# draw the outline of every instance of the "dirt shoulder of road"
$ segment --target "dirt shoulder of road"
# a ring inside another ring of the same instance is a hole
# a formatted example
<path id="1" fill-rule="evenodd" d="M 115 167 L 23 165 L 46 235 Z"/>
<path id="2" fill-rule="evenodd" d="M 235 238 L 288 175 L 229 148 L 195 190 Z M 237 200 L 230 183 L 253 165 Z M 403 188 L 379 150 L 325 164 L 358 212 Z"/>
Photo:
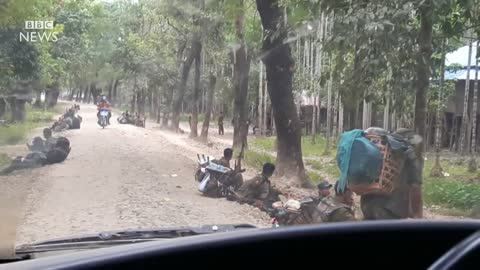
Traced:
<path id="1" fill-rule="evenodd" d="M 225 129 L 225 135 L 221 136 L 216 133 L 218 129 L 210 127 L 208 139 L 207 143 L 196 140 L 189 137 L 189 133 L 190 129 L 187 123 L 181 123 L 179 127 L 186 132 L 181 134 L 168 130 L 160 128 L 160 125 L 149 120 L 146 127 L 156 130 L 170 142 L 183 148 L 182 154 L 189 158 L 193 161 L 197 161 L 196 154 L 206 154 L 221 157 L 223 154 L 223 149 L 227 147 L 231 147 L 231 143 L 233 139 L 233 132 L 230 127 Z M 272 182 L 276 187 L 290 198 L 297 199 L 307 196 L 315 196 L 317 191 L 299 187 L 293 179 L 279 178 L 272 178 Z M 444 215 L 436 213 L 431 209 L 424 207 L 424 219 L 441 220 L 464 219 L 464 217 L 452 216 Z M 244 164 L 246 171 L 244 174 L 244 180 L 252 177 L 259 172 L 258 168 L 252 168 Z M 360 208 L 356 206 L 357 217 L 361 218 L 362 217 Z M 359 205 L 359 198 L 358 195 L 355 199 L 357 205 Z"/>

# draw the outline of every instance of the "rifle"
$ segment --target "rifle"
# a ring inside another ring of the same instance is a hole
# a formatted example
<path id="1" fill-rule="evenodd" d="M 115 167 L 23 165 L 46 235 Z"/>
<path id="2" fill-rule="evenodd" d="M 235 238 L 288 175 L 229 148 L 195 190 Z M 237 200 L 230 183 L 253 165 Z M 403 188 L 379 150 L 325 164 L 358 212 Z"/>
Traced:
<path id="1" fill-rule="evenodd" d="M 245 169 L 242 169 L 241 161 L 244 157 L 244 153 L 245 143 L 243 140 L 241 147 L 241 150 L 238 156 L 236 162 L 235 160 L 235 164 L 234 171 L 237 173 L 241 173 L 245 172 Z"/>

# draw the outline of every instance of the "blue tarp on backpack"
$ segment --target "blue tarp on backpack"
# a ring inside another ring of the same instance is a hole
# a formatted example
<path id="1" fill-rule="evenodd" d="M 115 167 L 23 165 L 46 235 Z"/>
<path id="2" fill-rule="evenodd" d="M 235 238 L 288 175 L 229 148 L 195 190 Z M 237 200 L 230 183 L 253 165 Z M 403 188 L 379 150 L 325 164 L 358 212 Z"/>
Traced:
<path id="1" fill-rule="evenodd" d="M 363 130 L 355 129 L 342 134 L 337 148 L 337 162 L 340 172 L 340 177 L 338 187 L 338 191 L 344 191 L 349 181 L 355 181 L 355 184 L 366 183 L 370 183 L 379 177 L 383 162 L 382 156 L 378 147 L 367 139 L 363 134 Z"/>

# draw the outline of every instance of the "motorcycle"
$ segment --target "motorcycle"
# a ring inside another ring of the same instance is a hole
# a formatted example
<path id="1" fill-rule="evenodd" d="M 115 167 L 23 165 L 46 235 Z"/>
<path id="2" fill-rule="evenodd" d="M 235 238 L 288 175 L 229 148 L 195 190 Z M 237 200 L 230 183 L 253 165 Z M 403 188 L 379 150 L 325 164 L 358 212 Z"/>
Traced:
<path id="1" fill-rule="evenodd" d="M 210 197 L 227 197 L 235 191 L 237 187 L 231 182 L 235 174 L 235 171 L 229 168 L 215 163 L 215 159 L 211 157 L 203 155 L 201 156 L 197 154 L 198 162 L 198 166 L 197 170 L 195 174 L 195 180 L 200 183 L 198 185 L 198 190 L 202 193 Z"/>
<path id="2" fill-rule="evenodd" d="M 131 117 L 124 114 L 123 114 L 118 118 L 117 119 L 118 123 L 121 124 L 131 124 L 134 122 L 130 119 Z"/>
<path id="3" fill-rule="evenodd" d="M 101 110 L 100 113 L 100 117 L 99 121 L 100 127 L 101 125 L 104 130 L 105 126 L 107 126 L 107 121 L 109 113 L 109 111 L 107 110 Z"/>

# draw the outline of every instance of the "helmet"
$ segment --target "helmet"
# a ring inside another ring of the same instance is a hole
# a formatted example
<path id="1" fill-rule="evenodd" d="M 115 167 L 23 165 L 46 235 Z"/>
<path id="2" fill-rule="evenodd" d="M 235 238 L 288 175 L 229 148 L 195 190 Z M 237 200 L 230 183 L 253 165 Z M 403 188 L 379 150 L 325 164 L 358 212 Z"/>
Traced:
<path id="1" fill-rule="evenodd" d="M 102 101 L 106 101 L 106 96 L 104 95 L 102 95 L 101 98 Z"/>
<path id="2" fill-rule="evenodd" d="M 378 127 L 370 127 L 368 128 L 364 131 L 364 132 L 368 134 L 373 134 L 381 136 L 384 136 L 388 134 L 386 130 L 382 128 Z"/>

